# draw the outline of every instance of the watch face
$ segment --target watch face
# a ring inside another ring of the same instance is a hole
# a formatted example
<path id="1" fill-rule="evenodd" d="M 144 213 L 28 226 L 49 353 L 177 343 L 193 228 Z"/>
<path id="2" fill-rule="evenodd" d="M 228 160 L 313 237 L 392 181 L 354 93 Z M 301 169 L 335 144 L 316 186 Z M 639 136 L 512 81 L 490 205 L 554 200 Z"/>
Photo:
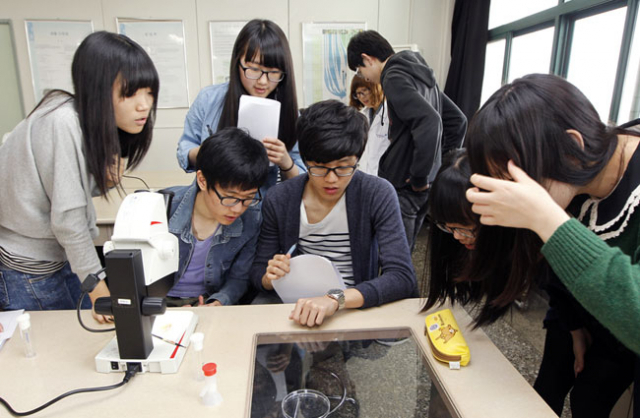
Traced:
<path id="1" fill-rule="evenodd" d="M 327 292 L 327 296 L 328 296 L 334 299 L 338 302 L 339 306 L 338 310 L 342 308 L 345 302 L 345 300 L 344 291 L 340 289 L 332 289 Z"/>

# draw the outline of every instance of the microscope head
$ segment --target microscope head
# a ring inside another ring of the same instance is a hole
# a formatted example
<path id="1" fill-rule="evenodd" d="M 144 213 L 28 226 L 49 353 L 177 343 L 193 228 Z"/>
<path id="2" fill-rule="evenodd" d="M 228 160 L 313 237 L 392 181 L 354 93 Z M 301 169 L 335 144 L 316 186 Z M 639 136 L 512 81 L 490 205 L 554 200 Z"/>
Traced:
<path id="1" fill-rule="evenodd" d="M 104 254 L 112 250 L 141 250 L 142 254 L 145 280 L 147 286 L 178 270 L 179 255 L 178 250 L 178 239 L 168 229 L 167 211 L 164 197 L 161 193 L 145 192 L 127 195 L 121 205 L 117 215 L 111 240 L 104 244 Z"/>

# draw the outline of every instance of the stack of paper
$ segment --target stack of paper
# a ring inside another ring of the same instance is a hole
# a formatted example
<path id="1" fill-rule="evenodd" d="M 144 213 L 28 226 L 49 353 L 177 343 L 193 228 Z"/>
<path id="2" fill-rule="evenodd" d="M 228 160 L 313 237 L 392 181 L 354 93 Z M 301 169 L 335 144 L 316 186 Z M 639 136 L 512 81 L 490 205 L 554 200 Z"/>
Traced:
<path id="1" fill-rule="evenodd" d="M 279 101 L 275 100 L 247 95 L 242 95 L 240 98 L 238 116 L 238 123 L 237 127 L 246 129 L 251 137 L 258 140 L 262 140 L 266 137 L 274 138 L 278 138 L 278 135 L 281 105 Z"/>
<path id="2" fill-rule="evenodd" d="M 16 327 L 17 323 L 17 317 L 24 313 L 23 309 L 19 310 L 9 311 L 4 311 L 0 312 L 0 323 L 3 328 L 3 332 L 0 332 L 0 350 L 7 340 L 12 337 Z"/>

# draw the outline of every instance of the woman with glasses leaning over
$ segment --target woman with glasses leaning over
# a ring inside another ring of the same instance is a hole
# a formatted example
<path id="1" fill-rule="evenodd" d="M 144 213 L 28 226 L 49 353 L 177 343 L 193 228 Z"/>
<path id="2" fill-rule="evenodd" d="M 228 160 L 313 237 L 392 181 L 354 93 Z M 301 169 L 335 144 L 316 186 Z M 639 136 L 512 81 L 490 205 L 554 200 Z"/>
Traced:
<path id="1" fill-rule="evenodd" d="M 423 311 L 427 310 L 439 303 L 443 303 L 448 299 L 453 303 L 458 302 L 465 304 L 473 301 L 472 282 L 459 282 L 455 280 L 473 253 L 475 246 L 476 234 L 479 223 L 478 216 L 472 212 L 470 203 L 466 200 L 465 193 L 470 186 L 471 171 L 465 148 L 447 153 L 431 187 L 428 211 L 428 219 L 433 225 L 430 229 L 430 235 L 427 246 L 427 259 L 424 277 L 420 285 L 421 294 L 427 298 Z"/>
<path id="2" fill-rule="evenodd" d="M 378 175 L 378 167 L 380 159 L 387 149 L 390 143 L 388 138 L 389 124 L 388 113 L 385 113 L 385 99 L 380 84 L 370 82 L 361 77 L 357 76 L 352 79 L 351 86 L 351 93 L 349 105 L 355 107 L 367 116 L 370 125 L 367 143 L 364 151 L 359 163 L 359 169 L 371 175 Z"/>
<path id="3" fill-rule="evenodd" d="M 254 19 L 246 24 L 237 36 L 233 49 L 228 82 L 207 87 L 200 91 L 186 116 L 183 134 L 178 143 L 177 156 L 180 166 L 187 172 L 193 171 L 199 149 L 203 141 L 214 133 L 226 127 L 237 127 L 240 95 L 246 95 L 274 99 L 281 103 L 279 127 L 279 138 L 262 138 L 271 165 L 268 178 L 261 190 L 262 194 L 277 182 L 278 173 L 283 180 L 294 177 L 305 170 L 299 154 L 295 136 L 295 125 L 298 115 L 298 110 L 292 59 L 288 42 L 280 27 L 272 21 Z"/>

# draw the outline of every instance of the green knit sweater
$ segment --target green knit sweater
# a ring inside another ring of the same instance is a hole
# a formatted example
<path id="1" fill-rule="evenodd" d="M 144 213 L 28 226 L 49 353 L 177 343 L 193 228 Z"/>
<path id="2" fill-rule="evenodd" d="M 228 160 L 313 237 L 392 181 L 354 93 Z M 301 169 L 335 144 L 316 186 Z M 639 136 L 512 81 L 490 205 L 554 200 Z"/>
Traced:
<path id="1" fill-rule="evenodd" d="M 631 217 L 629 224 L 620 236 L 605 242 L 576 219 L 571 219 L 560 226 L 542 248 L 542 252 L 559 278 L 586 310 L 611 331 L 613 335 L 634 352 L 640 355 L 640 268 L 638 264 L 640 233 L 640 210 Z"/>

